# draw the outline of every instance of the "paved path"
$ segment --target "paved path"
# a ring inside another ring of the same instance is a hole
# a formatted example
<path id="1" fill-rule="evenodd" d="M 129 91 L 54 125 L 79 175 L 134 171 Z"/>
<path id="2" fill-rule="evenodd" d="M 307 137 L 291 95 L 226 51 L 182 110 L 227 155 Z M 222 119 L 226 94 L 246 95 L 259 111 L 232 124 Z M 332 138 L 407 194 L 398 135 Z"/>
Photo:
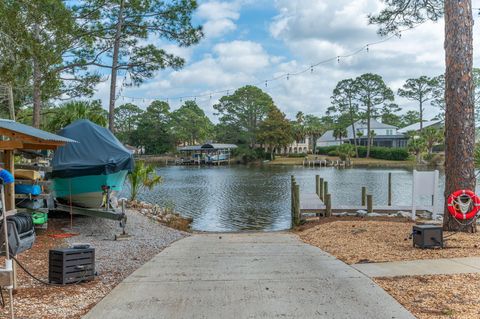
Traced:
<path id="1" fill-rule="evenodd" d="M 294 235 L 286 233 L 256 233 L 252 234 L 204 234 L 188 237 L 173 244 L 127 278 L 84 317 L 90 319 L 130 319 L 135 318 L 150 319 L 200 318 L 211 319 L 250 318 L 344 318 L 359 319 L 414 318 L 411 314 L 367 277 L 356 270 L 317 248 L 303 243 Z"/>
<path id="2" fill-rule="evenodd" d="M 427 275 L 452 274 L 467 273 L 480 273 L 480 257 L 467 257 L 463 258 L 435 259 L 420 260 L 374 263 L 356 264 L 351 266 L 370 277 L 387 277 L 404 276 Z"/>

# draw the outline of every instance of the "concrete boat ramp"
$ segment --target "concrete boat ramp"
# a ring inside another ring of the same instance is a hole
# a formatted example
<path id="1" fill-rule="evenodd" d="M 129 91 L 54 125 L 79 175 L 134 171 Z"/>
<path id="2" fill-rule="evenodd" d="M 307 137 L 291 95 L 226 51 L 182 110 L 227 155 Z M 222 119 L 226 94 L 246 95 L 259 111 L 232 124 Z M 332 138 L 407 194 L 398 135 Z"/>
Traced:
<path id="1" fill-rule="evenodd" d="M 151 319 L 199 318 L 210 319 L 249 318 L 382 318 L 415 318 L 411 314 L 365 275 L 317 248 L 301 242 L 294 234 L 284 233 L 199 234 L 194 235 L 176 242 L 155 257 L 122 282 L 84 317 L 88 319 L 130 319 L 134 318 Z"/>

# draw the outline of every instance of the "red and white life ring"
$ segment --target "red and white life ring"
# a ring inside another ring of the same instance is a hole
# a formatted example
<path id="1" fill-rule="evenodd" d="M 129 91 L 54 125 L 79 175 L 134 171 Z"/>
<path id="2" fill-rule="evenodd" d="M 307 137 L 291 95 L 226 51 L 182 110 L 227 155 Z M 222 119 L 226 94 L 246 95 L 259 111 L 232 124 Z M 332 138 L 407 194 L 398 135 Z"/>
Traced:
<path id="1" fill-rule="evenodd" d="M 457 190 L 448 197 L 447 202 L 447 207 L 449 212 L 454 218 L 463 220 L 470 219 L 474 218 L 480 209 L 480 199 L 473 191 L 469 190 Z M 470 209 L 469 212 L 465 210 Z M 468 198 L 465 200 L 466 196 Z"/>

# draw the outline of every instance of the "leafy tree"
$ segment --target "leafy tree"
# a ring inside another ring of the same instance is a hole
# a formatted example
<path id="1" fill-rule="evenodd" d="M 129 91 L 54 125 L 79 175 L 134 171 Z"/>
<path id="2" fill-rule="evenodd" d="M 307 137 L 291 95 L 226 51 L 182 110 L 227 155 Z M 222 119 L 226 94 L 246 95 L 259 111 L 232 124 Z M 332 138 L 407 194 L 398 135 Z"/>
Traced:
<path id="1" fill-rule="evenodd" d="M 127 175 L 128 180 L 130 185 L 130 201 L 136 200 L 137 196 L 142 190 L 147 189 L 152 190 L 154 187 L 162 182 L 162 178 L 156 174 L 155 169 L 152 165 L 148 165 L 141 161 L 135 163 L 135 167 L 131 173 Z"/>
<path id="2" fill-rule="evenodd" d="M 311 142 L 313 146 L 313 152 L 315 155 L 316 151 L 316 147 L 318 138 L 319 138 L 329 129 L 330 125 L 331 124 L 325 123 L 325 118 L 320 118 L 316 116 L 309 114 L 305 116 L 304 125 L 305 130 L 306 134 L 310 136 L 311 138 Z"/>
<path id="3" fill-rule="evenodd" d="M 79 119 L 86 119 L 101 126 L 106 126 L 107 122 L 107 112 L 103 109 L 99 100 L 94 101 L 71 101 L 63 104 L 59 107 L 51 109 L 53 113 L 49 122 L 44 125 L 46 125 L 46 129 L 52 132 L 56 132 Z"/>
<path id="4" fill-rule="evenodd" d="M 146 154 L 161 154 L 173 149 L 173 139 L 171 129 L 171 115 L 168 103 L 161 101 L 153 101 L 142 114 L 138 123 L 137 130 L 135 130 L 132 137 L 132 141 L 134 141 L 136 147 L 144 147 Z"/>
<path id="5" fill-rule="evenodd" d="M 400 127 L 405 127 L 411 125 L 420 121 L 420 115 L 418 111 L 409 110 L 411 111 L 407 111 L 404 115 L 401 116 L 401 125 L 398 126 Z"/>
<path id="6" fill-rule="evenodd" d="M 296 119 L 293 121 L 291 121 L 292 130 L 294 138 L 294 140 L 298 143 L 304 139 L 307 133 L 304 124 L 305 116 L 303 112 L 299 111 L 296 115 Z"/>
<path id="7" fill-rule="evenodd" d="M 258 136 L 258 141 L 263 144 L 269 147 L 270 151 L 270 157 L 273 161 L 276 149 L 279 148 L 285 147 L 293 141 L 290 121 L 286 119 L 285 114 L 280 111 L 277 107 L 274 106 L 270 108 L 264 121 L 260 124 Z"/>
<path id="8" fill-rule="evenodd" d="M 205 114 L 203 110 L 197 105 L 195 101 L 186 101 L 182 106 L 171 114 L 172 120 L 172 130 L 175 136 L 176 144 L 187 143 L 191 145 L 202 142 L 212 136 L 213 130 L 213 125 L 209 118 Z"/>
<path id="9" fill-rule="evenodd" d="M 237 140 L 243 143 L 248 144 L 250 148 L 254 148 L 257 143 L 257 136 L 260 125 L 272 107 L 274 107 L 274 103 L 271 97 L 256 86 L 249 85 L 238 89 L 231 95 L 224 96 L 220 98 L 219 103 L 213 106 L 219 116 L 219 120 L 222 128 L 229 131 L 225 136 L 237 136 Z"/>
<path id="10" fill-rule="evenodd" d="M 355 81 L 352 79 L 346 79 L 337 83 L 332 95 L 331 100 L 332 106 L 327 110 L 327 114 L 332 113 L 343 114 L 347 114 L 349 119 L 349 124 L 352 128 L 352 132 L 353 136 L 355 153 L 358 158 L 358 148 L 357 133 L 355 127 L 355 123 L 359 118 L 359 109 L 357 101 L 355 100 L 356 88 Z"/>
<path id="11" fill-rule="evenodd" d="M 363 105 L 363 110 L 365 115 L 365 119 L 367 123 L 367 150 L 366 157 L 368 158 L 370 154 L 371 140 L 371 119 L 378 115 L 380 107 L 383 107 L 384 113 L 387 106 L 396 106 L 395 104 L 386 104 L 394 100 L 394 96 L 392 90 L 387 87 L 380 75 L 370 73 L 366 73 L 356 78 L 354 82 L 355 84 L 354 88 L 356 100 Z"/>
<path id="12" fill-rule="evenodd" d="M 110 130 L 114 131 L 114 113 L 116 94 L 117 76 L 118 72 L 127 72 L 133 85 L 139 85 L 146 79 L 153 77 L 155 71 L 169 67 L 177 69 L 184 65 L 185 60 L 151 44 L 145 44 L 145 40 L 149 38 L 164 39 L 170 42 L 177 43 L 181 46 L 188 46 L 198 43 L 202 36 L 201 27 L 192 26 L 192 15 L 198 4 L 195 0 L 174 0 L 170 1 L 154 0 L 83 0 L 85 10 L 79 10 L 79 14 L 84 15 L 89 13 L 89 8 L 95 8 L 95 14 L 94 19 L 87 19 L 90 32 L 96 36 L 96 51 L 101 60 L 95 66 L 111 70 L 110 80 L 109 125 Z"/>
<path id="13" fill-rule="evenodd" d="M 425 147 L 430 155 L 433 151 L 433 147 L 437 144 L 442 143 L 444 140 L 444 132 L 442 129 L 438 129 L 430 126 L 421 131 L 420 136 L 424 141 L 425 143 Z"/>
<path id="14" fill-rule="evenodd" d="M 389 124 L 387 125 L 392 125 L 398 127 L 403 127 L 403 125 L 402 116 L 396 114 L 392 112 L 386 112 L 381 115 L 382 123 Z"/>
<path id="15" fill-rule="evenodd" d="M 35 1 L 20 0 L 16 1 L 1 1 L 0 6 L 0 15 L 2 22 L 0 26 L 0 34 L 9 41 L 10 51 L 0 55 L 0 81 L 14 86 L 22 83 L 31 86 L 33 109 L 33 126 L 39 127 L 41 114 L 42 103 L 50 98 L 74 98 L 92 94 L 94 86 L 99 82 L 100 78 L 97 74 L 89 72 L 88 67 L 95 59 L 92 47 L 92 35 L 85 31 L 84 26 L 75 15 L 74 11 L 66 5 L 66 1 L 56 0 L 41 0 Z M 23 76 L 28 74 L 27 79 Z"/>
<path id="16" fill-rule="evenodd" d="M 446 146 L 445 151 L 445 199 L 457 189 L 475 189 L 476 182 L 474 156 L 475 131 L 473 81 L 472 71 L 473 65 L 473 20 L 471 0 L 388 0 L 385 7 L 378 15 L 370 17 L 370 22 L 380 24 L 380 34 L 398 33 L 399 28 L 410 27 L 428 20 L 437 20 L 444 15 L 445 27 L 445 39 L 444 43 L 446 67 L 445 76 L 445 142 Z M 469 223 L 469 227 L 462 227 L 448 214 L 444 214 L 444 230 L 460 230 L 470 232 L 476 232 L 476 222 Z M 463 165 L 458 165 L 459 161 Z"/>
<path id="17" fill-rule="evenodd" d="M 135 143 L 132 140 L 132 135 L 137 128 L 142 115 L 144 111 L 136 105 L 130 103 L 126 103 L 116 108 L 114 112 L 115 118 L 116 135 L 123 143 L 130 144 L 130 145 Z"/>
<path id="18" fill-rule="evenodd" d="M 420 132 L 423 128 L 423 123 L 424 103 L 434 98 L 434 92 L 435 88 L 438 84 L 436 83 L 436 79 L 425 76 L 420 76 L 422 77 L 412 79 L 408 79 L 403 86 L 403 87 L 398 90 L 398 95 L 407 99 L 417 101 L 419 104 L 420 126 Z"/>

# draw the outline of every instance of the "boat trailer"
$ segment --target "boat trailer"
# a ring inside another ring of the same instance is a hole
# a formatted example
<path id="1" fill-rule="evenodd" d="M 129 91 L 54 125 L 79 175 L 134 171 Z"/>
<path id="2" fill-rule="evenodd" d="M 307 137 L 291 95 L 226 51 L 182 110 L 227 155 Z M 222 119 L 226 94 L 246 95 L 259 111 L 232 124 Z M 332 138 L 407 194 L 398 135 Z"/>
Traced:
<path id="1" fill-rule="evenodd" d="M 119 221 L 122 230 L 121 234 L 115 235 L 115 240 L 124 240 L 130 238 L 130 235 L 125 231 L 127 220 L 127 216 L 125 212 L 125 202 L 123 199 L 121 202 L 120 209 L 116 208 L 111 205 L 110 188 L 105 186 L 104 191 L 105 197 L 103 206 L 98 208 L 89 208 L 77 206 L 71 203 L 67 204 L 61 203 L 55 200 L 54 206 L 54 210 L 59 211 L 67 212 L 68 213 L 101 218 Z"/>

